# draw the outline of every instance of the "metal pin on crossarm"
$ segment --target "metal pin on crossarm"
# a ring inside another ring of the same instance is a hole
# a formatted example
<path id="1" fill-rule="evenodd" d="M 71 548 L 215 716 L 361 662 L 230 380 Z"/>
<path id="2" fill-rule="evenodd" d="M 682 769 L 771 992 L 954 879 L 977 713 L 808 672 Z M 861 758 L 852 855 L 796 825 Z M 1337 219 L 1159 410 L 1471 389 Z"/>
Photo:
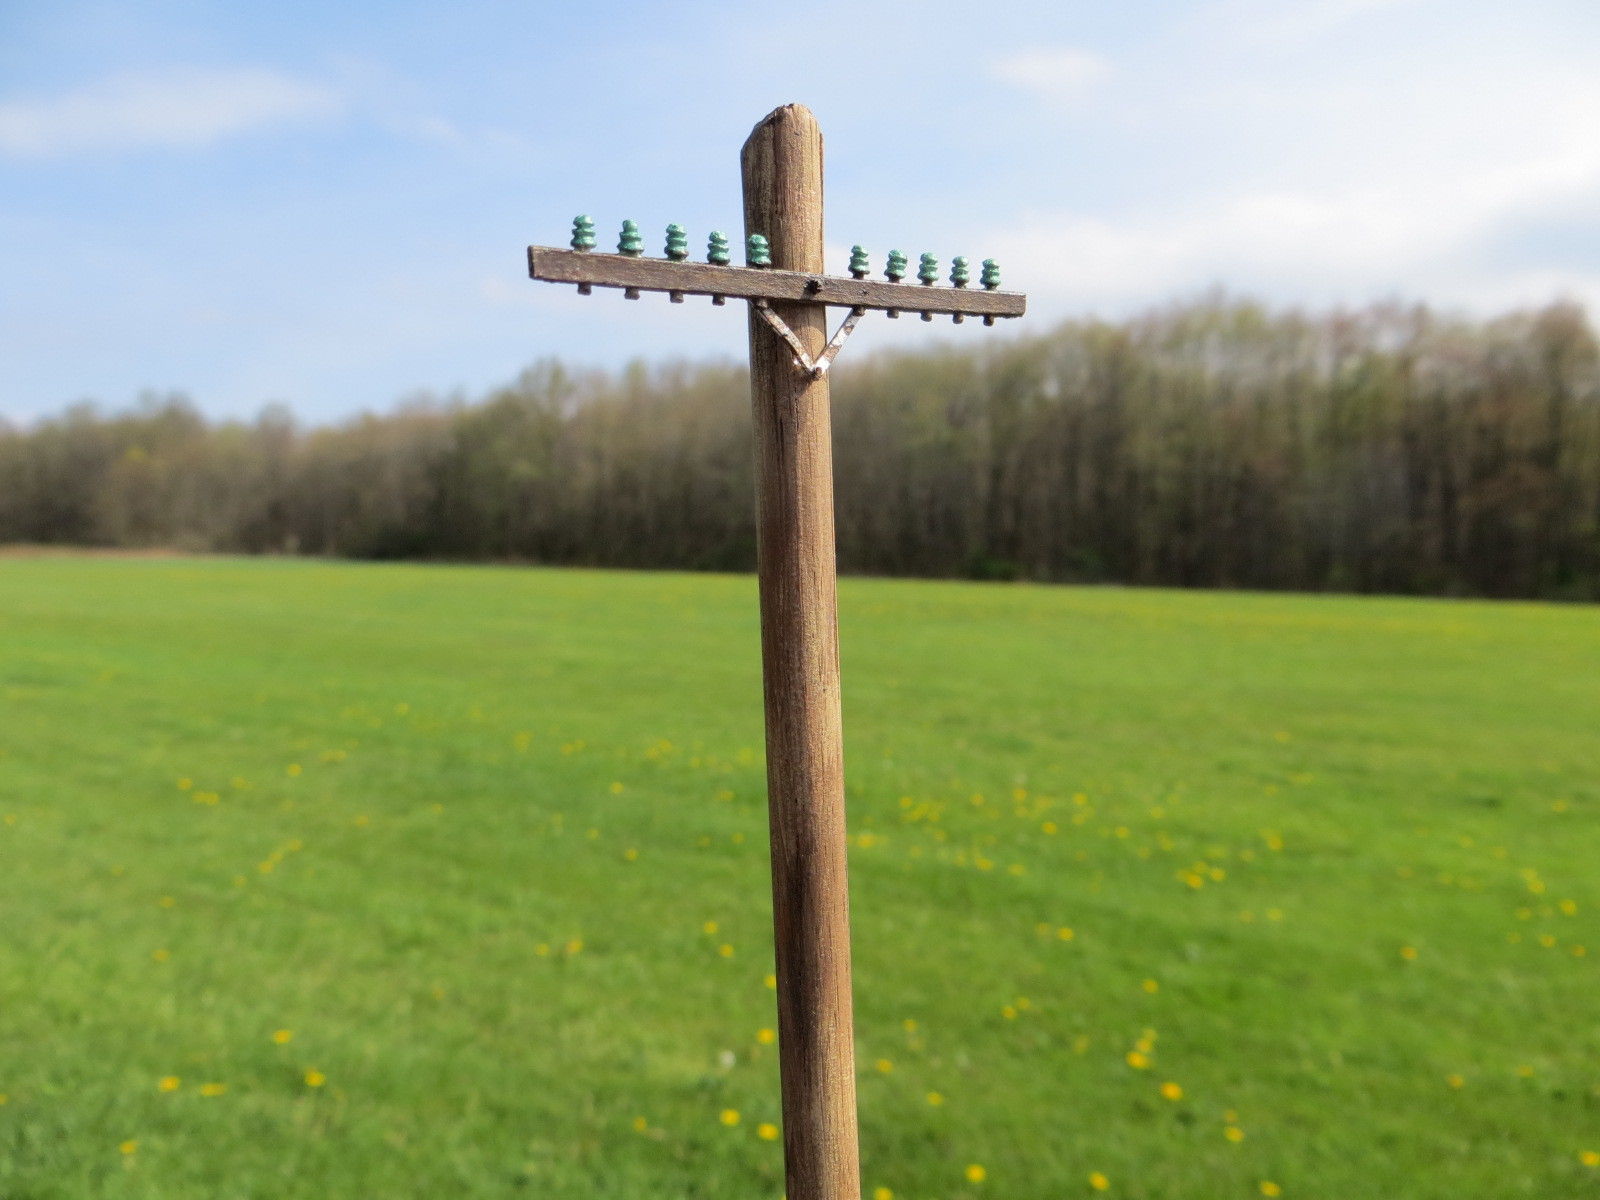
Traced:
<path id="1" fill-rule="evenodd" d="M 595 253 L 592 220 L 576 219 L 571 250 L 529 246 L 529 273 L 535 280 L 621 289 L 631 299 L 646 290 L 666 292 L 675 303 L 688 294 L 747 300 L 756 461 L 758 556 L 783 1133 L 787 1200 L 860 1200 L 852 1010 L 838 645 L 829 368 L 852 330 L 867 311 L 983 316 L 985 324 L 1024 314 L 1026 297 L 999 290 L 998 266 L 984 259 L 980 290 L 968 288 L 967 259 L 954 259 L 949 287 L 939 286 L 938 259 L 923 254 L 917 283 L 906 282 L 907 256 L 892 250 L 883 281 L 870 279 L 867 252 L 853 246 L 847 277 L 824 273 L 822 141 L 816 120 L 802 105 L 775 109 L 754 128 L 742 152 L 746 266 L 731 266 L 728 236 L 711 233 L 705 263 L 689 262 L 684 228 L 669 225 L 665 259 L 645 258 L 637 224 L 624 221 L 617 254 Z M 831 340 L 825 324 L 829 305 L 849 311 Z"/>

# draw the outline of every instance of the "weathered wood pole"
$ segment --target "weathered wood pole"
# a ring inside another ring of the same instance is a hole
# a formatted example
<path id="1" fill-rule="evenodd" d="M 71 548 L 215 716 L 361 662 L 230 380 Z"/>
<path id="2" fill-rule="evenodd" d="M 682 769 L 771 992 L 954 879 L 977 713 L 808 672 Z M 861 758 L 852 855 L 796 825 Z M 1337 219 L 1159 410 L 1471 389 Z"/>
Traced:
<path id="1" fill-rule="evenodd" d="M 760 598 L 784 1143 L 788 1200 L 860 1200 L 848 913 L 829 384 L 799 369 L 790 350 L 752 306 L 749 321 L 757 483 Z M 773 268 L 823 273 L 823 143 L 817 121 L 804 106 L 788 105 L 774 111 L 756 126 L 742 149 L 742 168 L 746 235 L 761 233 L 770 241 Z M 814 359 L 827 343 L 825 306 L 772 302 Z"/>

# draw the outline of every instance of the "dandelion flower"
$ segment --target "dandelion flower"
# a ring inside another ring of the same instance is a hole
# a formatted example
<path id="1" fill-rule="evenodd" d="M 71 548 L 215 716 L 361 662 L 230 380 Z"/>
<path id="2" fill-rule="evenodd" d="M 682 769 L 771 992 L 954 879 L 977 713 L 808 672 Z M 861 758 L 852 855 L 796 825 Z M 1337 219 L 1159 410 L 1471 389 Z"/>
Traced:
<path id="1" fill-rule="evenodd" d="M 763 984 L 768 990 L 776 990 L 776 975 L 769 973 L 763 978 Z"/>
<path id="2" fill-rule="evenodd" d="M 1103 1191 L 1108 1190 L 1110 1186 L 1110 1182 L 1106 1175 L 1098 1171 L 1094 1171 L 1089 1174 L 1088 1179 L 1089 1186 L 1096 1191 Z"/>
<path id="3" fill-rule="evenodd" d="M 1600 1167 L 1600 1151 L 1589 1149 L 1580 1152 L 1578 1156 L 1581 1164 L 1586 1167 L 1593 1168 Z"/>
<path id="4" fill-rule="evenodd" d="M 181 1079 L 176 1076 L 170 1075 L 161 1078 L 158 1082 L 158 1089 L 163 1092 L 170 1092 L 178 1090 L 181 1086 Z"/>
<path id="5" fill-rule="evenodd" d="M 1406 961 L 1413 961 L 1417 958 L 1418 952 L 1415 947 L 1407 945 L 1402 947 L 1399 952 L 1401 958 Z"/>
<path id="6" fill-rule="evenodd" d="M 980 1164 L 973 1163 L 967 1166 L 964 1173 L 966 1179 L 970 1182 L 975 1184 L 984 1182 L 987 1176 L 986 1169 Z"/>
<path id="7" fill-rule="evenodd" d="M 1175 1102 L 1181 1100 L 1183 1096 L 1183 1088 L 1175 1082 L 1169 1081 L 1161 1084 L 1159 1090 L 1163 1098 Z"/>
<path id="8" fill-rule="evenodd" d="M 319 1070 L 313 1068 L 305 1071 L 304 1076 L 304 1081 L 307 1086 L 313 1088 L 321 1088 L 326 1082 L 326 1077 L 324 1073 Z"/>
<path id="9" fill-rule="evenodd" d="M 1141 985 L 1142 989 L 1149 994 L 1155 994 L 1159 989 L 1159 983 L 1154 979 L 1145 979 Z"/>
<path id="10" fill-rule="evenodd" d="M 1446 1076 L 1446 1081 L 1449 1086 L 1454 1089 L 1459 1089 L 1463 1087 L 1465 1082 L 1464 1078 L 1459 1074 L 1453 1074 Z"/>
<path id="11" fill-rule="evenodd" d="M 776 1035 L 775 1031 L 769 1028 L 761 1028 L 756 1033 L 756 1040 L 759 1044 L 766 1045 L 772 1045 L 776 1040 Z"/>
<path id="12" fill-rule="evenodd" d="M 935 1107 L 942 1106 L 945 1101 L 944 1095 L 937 1091 L 931 1091 L 927 1093 L 926 1099 L 928 1104 Z"/>
<path id="13" fill-rule="evenodd" d="M 201 1095 L 205 1097 L 215 1097 L 223 1095 L 227 1090 L 227 1085 L 220 1082 L 208 1082 L 200 1086 L 199 1090 Z"/>
<path id="14" fill-rule="evenodd" d="M 1274 1182 L 1269 1180 L 1264 1180 L 1259 1184 L 1259 1189 L 1262 1195 L 1266 1197 L 1279 1197 L 1283 1194 L 1281 1186 Z"/>
<path id="15" fill-rule="evenodd" d="M 291 1041 L 294 1036 L 293 1031 L 288 1029 L 278 1029 L 272 1033 L 271 1040 L 276 1044 L 281 1045 L 286 1044 Z"/>
<path id="16" fill-rule="evenodd" d="M 126 1156 L 134 1154 L 138 1148 L 138 1141 L 134 1139 L 129 1139 L 120 1143 L 118 1147 L 120 1153 Z"/>
<path id="17" fill-rule="evenodd" d="M 1125 1055 L 1125 1060 L 1131 1068 L 1140 1070 L 1147 1069 L 1150 1064 L 1148 1056 L 1134 1049 Z"/>
<path id="18" fill-rule="evenodd" d="M 728 1108 L 721 1111 L 719 1119 L 724 1126 L 731 1127 L 738 1125 L 741 1119 L 738 1111 L 732 1108 Z"/>
<path id="19" fill-rule="evenodd" d="M 643 1115 L 634 1117 L 632 1124 L 632 1128 L 637 1132 L 645 1132 L 648 1128 L 648 1121 Z"/>
<path id="20" fill-rule="evenodd" d="M 1244 1131 L 1236 1125 L 1227 1125 L 1224 1130 L 1224 1137 L 1229 1141 L 1236 1144 L 1243 1141 L 1245 1137 Z"/>
<path id="21" fill-rule="evenodd" d="M 874 1189 L 873 1196 L 873 1200 L 893 1200 L 893 1193 L 891 1189 L 885 1186 L 880 1186 Z"/>
<path id="22" fill-rule="evenodd" d="M 735 954 L 734 947 L 728 943 L 722 943 L 718 948 L 717 952 L 721 957 L 730 958 Z"/>
<path id="23" fill-rule="evenodd" d="M 757 1135 L 761 1140 L 768 1141 L 775 1141 L 779 1136 L 779 1129 L 774 1123 L 760 1123 L 757 1128 Z"/>
<path id="24" fill-rule="evenodd" d="M 286 772 L 290 777 L 297 777 L 302 774 L 303 767 L 297 763 L 287 765 Z"/>

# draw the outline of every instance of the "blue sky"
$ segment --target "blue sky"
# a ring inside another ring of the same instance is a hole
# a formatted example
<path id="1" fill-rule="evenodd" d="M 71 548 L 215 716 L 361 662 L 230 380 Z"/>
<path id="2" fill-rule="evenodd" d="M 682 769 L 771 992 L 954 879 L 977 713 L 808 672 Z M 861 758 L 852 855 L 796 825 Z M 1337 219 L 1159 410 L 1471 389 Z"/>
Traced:
<path id="1" fill-rule="evenodd" d="M 121 407 L 145 388 L 184 390 L 210 414 L 247 416 L 274 400 L 315 421 L 386 406 L 417 390 L 481 392 L 546 353 L 598 365 L 669 356 L 743 356 L 739 309 L 575 293 L 525 279 L 524 245 L 565 242 L 573 213 L 591 212 L 609 236 L 623 216 L 639 219 L 655 246 L 667 221 L 686 223 L 697 247 L 708 228 L 739 229 L 737 150 L 753 122 L 781 102 L 808 103 L 827 135 L 830 246 L 840 271 L 850 244 L 1001 258 L 1008 285 L 1030 292 L 1032 329 L 1075 314 L 1124 314 L 1216 287 L 1285 304 L 1320 306 L 1399 296 L 1480 314 L 1566 296 L 1600 307 L 1600 5 L 1591 0 L 1146 0 L 885 3 L 811 0 L 792 19 L 766 22 L 758 6 L 732 3 L 92 3 L 0 2 L 0 415 L 22 421 L 84 397 Z M 849 349 L 992 337 L 982 326 L 870 321 Z"/>

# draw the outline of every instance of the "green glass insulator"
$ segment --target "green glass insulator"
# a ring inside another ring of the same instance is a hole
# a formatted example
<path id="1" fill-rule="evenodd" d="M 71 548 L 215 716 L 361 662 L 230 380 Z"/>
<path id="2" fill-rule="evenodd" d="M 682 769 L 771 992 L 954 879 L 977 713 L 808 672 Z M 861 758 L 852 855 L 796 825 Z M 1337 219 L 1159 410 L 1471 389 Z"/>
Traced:
<path id="1" fill-rule="evenodd" d="M 747 241 L 747 261 L 749 266 L 756 267 L 768 267 L 772 266 L 768 239 L 762 234 L 749 234 Z"/>
<path id="2" fill-rule="evenodd" d="M 642 254 L 643 246 L 643 240 L 637 222 L 630 220 L 623 220 L 618 245 L 618 253 L 630 256 L 638 256 Z"/>
<path id="3" fill-rule="evenodd" d="M 1000 269 L 996 260 L 991 258 L 983 260 L 981 267 L 981 282 L 984 288 L 991 290 L 998 288 L 1000 284 Z"/>
<path id="4" fill-rule="evenodd" d="M 931 285 L 937 282 L 939 278 L 939 268 L 938 259 L 930 253 L 925 253 L 920 256 L 918 278 L 925 285 Z"/>
<path id="5" fill-rule="evenodd" d="M 682 225 L 674 223 L 666 227 L 665 255 L 669 260 L 682 261 L 688 257 L 688 247 L 686 230 Z"/>
<path id="6" fill-rule="evenodd" d="M 588 251 L 593 250 L 597 243 L 595 228 L 595 224 L 592 218 L 586 215 L 578 215 L 573 222 L 573 230 L 571 240 L 571 248 L 578 251 Z"/>
<path id="7" fill-rule="evenodd" d="M 714 231 L 709 235 L 707 253 L 707 262 L 714 265 L 727 266 L 731 261 L 729 241 L 727 235 L 721 232 Z"/>
<path id="8" fill-rule="evenodd" d="M 951 285 L 958 287 L 965 287 L 971 282 L 971 275 L 969 261 L 966 257 L 957 256 L 952 261 L 952 268 L 949 278 Z"/>
<path id="9" fill-rule="evenodd" d="M 898 250 L 891 250 L 888 255 L 885 276 L 892 282 L 900 282 L 906 275 L 908 268 L 908 258 L 904 253 Z"/>
<path id="10" fill-rule="evenodd" d="M 860 244 L 852 246 L 849 266 L 849 270 L 852 276 L 857 279 L 864 278 L 870 271 L 870 265 L 867 251 Z"/>

